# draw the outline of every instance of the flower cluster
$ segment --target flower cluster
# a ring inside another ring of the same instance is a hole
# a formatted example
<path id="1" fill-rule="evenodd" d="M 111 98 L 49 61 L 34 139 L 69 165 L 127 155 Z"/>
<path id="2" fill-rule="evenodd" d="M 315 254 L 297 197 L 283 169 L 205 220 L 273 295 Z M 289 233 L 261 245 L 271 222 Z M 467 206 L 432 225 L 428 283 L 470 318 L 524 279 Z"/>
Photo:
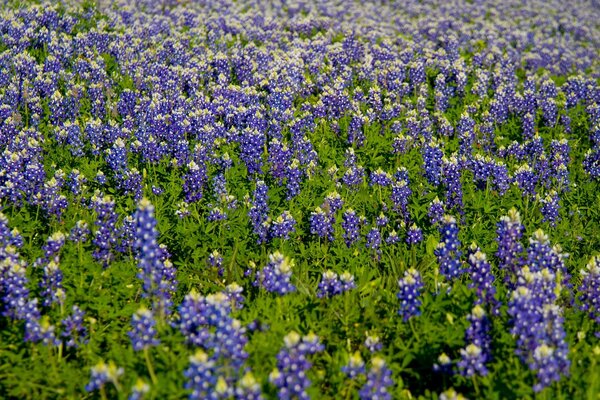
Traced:
<path id="1" fill-rule="evenodd" d="M 400 290 L 397 295 L 400 302 L 399 316 L 400 314 L 405 322 L 411 317 L 420 315 L 420 307 L 421 305 L 420 294 L 423 288 L 423 285 L 421 277 L 419 273 L 416 269 L 412 268 L 404 272 L 404 277 L 398 281 L 398 283 Z"/>
<path id="2" fill-rule="evenodd" d="M 306 374 L 312 365 L 308 357 L 309 356 L 324 350 L 324 346 L 320 342 L 318 337 L 312 333 L 301 337 L 297 332 L 292 331 L 285 336 L 284 341 L 285 345 L 277 355 L 277 367 L 269 374 L 269 380 L 278 390 L 278 398 L 286 400 L 289 399 L 301 399 L 306 400 L 310 398 L 305 390 L 310 386 L 310 381 Z"/>
<path id="3" fill-rule="evenodd" d="M 254 285 L 262 287 L 269 292 L 273 292 L 282 295 L 295 291 L 296 287 L 291 283 L 292 269 L 294 265 L 293 261 L 278 252 L 269 255 L 269 261 L 265 267 L 261 271 L 257 271 Z"/>

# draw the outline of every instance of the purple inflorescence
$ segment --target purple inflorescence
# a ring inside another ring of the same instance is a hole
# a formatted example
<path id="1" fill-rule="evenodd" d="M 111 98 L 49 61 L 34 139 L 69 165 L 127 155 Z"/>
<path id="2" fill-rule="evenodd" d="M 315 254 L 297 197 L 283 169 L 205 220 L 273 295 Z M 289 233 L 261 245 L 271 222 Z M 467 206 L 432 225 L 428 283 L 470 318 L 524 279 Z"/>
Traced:
<path id="1" fill-rule="evenodd" d="M 359 352 L 358 351 L 349 357 L 348 364 L 342 367 L 342 371 L 351 379 L 353 379 L 359 376 L 364 374 L 366 372 L 365 368 L 365 364 Z"/>
<path id="2" fill-rule="evenodd" d="M 351 289 L 355 288 L 354 277 L 349 272 L 345 272 L 338 276 L 334 271 L 329 270 L 323 273 L 321 281 L 318 286 L 317 297 L 321 298 L 326 297 L 332 297 L 347 291 Z"/>
<path id="3" fill-rule="evenodd" d="M 348 209 L 343 213 L 342 220 L 342 227 L 344 230 L 343 237 L 347 246 L 350 247 L 354 243 L 359 240 L 360 236 L 360 220 L 358 216 L 354 210 Z"/>
<path id="4" fill-rule="evenodd" d="M 486 365 L 491 359 L 491 335 L 490 337 L 491 324 L 482 307 L 476 304 L 468 318 L 470 325 L 465 334 L 465 342 L 469 344 L 464 349 L 460 349 L 461 359 L 457 364 L 458 370 L 461 375 L 468 377 L 475 375 L 486 376 L 488 372 Z"/>
<path id="5" fill-rule="evenodd" d="M 553 227 L 555 227 L 557 222 L 560 219 L 559 214 L 559 207 L 560 209 L 559 201 L 559 197 L 558 193 L 554 190 L 552 190 L 544 197 L 540 199 L 541 204 L 540 209 L 543 216 L 543 221 L 548 222 Z"/>
<path id="6" fill-rule="evenodd" d="M 271 222 L 270 233 L 270 237 L 274 238 L 278 238 L 289 239 L 290 235 L 295 231 L 296 222 L 295 220 L 289 211 L 284 211 L 283 213 Z"/>
<path id="7" fill-rule="evenodd" d="M 432 225 L 436 225 L 441 222 L 445 213 L 444 203 L 436 197 L 430 204 L 428 211 L 428 216 L 430 221 Z"/>
<path id="8" fill-rule="evenodd" d="M 468 270 L 472 282 L 469 284 L 469 288 L 476 289 L 476 297 L 475 304 L 480 305 L 482 304 L 488 306 L 492 314 L 499 315 L 500 302 L 496 299 L 496 289 L 494 285 L 495 278 L 491 270 L 491 266 L 487 259 L 486 254 L 480 251 L 478 247 L 472 243 L 468 260 L 469 265 Z"/>
<path id="9" fill-rule="evenodd" d="M 420 315 L 420 310 L 421 302 L 420 295 L 423 288 L 423 283 L 419 272 L 416 269 L 412 268 L 404 272 L 404 277 L 398 281 L 399 291 L 397 297 L 400 301 L 400 308 L 398 312 L 405 322 L 411 318 L 411 317 Z"/>
<path id="10" fill-rule="evenodd" d="M 582 280 L 579 290 L 580 294 L 579 299 L 581 303 L 580 309 L 585 312 L 600 326 L 600 257 L 596 256 L 595 255 L 581 272 Z M 595 335 L 600 336 L 600 329 Z"/>
<path id="11" fill-rule="evenodd" d="M 106 384 L 110 382 L 119 387 L 118 378 L 123 375 L 124 372 L 123 368 L 117 367 L 115 363 L 111 361 L 107 364 L 101 361 L 97 364 L 91 368 L 91 374 L 89 383 L 85 387 L 85 391 L 90 392 L 102 389 Z"/>
<path id="12" fill-rule="evenodd" d="M 142 307 L 135 312 L 132 317 L 131 324 L 132 330 L 128 332 L 128 334 L 131 340 L 133 349 L 136 351 L 144 350 L 150 347 L 157 346 L 160 342 L 156 337 L 157 334 L 155 318 L 151 310 Z"/>
<path id="13" fill-rule="evenodd" d="M 304 400 L 311 399 L 306 392 L 311 383 L 306 374 L 312 365 L 307 357 L 324 350 L 324 346 L 320 342 L 318 337 L 313 334 L 309 334 L 302 337 L 296 332 L 292 331 L 284 339 L 285 345 L 277 355 L 277 367 L 269 374 L 269 381 L 278 389 L 278 398 L 285 400 L 297 399 Z"/>
<path id="14" fill-rule="evenodd" d="M 331 210 L 324 210 L 320 207 L 317 207 L 311 214 L 309 218 L 310 228 L 311 234 L 316 235 L 329 241 L 334 241 L 334 230 L 333 225 L 334 221 L 334 217 Z"/>
<path id="15" fill-rule="evenodd" d="M 83 324 L 84 312 L 77 306 L 75 304 L 72 308 L 72 314 L 62 320 L 62 325 L 64 329 L 61 335 L 66 341 L 66 347 L 77 347 L 88 342 L 88 333 L 87 329 Z"/>
<path id="16" fill-rule="evenodd" d="M 171 298 L 176 289 L 177 284 L 175 268 L 168 258 L 168 253 L 164 247 L 158 245 L 157 241 L 158 237 L 158 232 L 156 228 L 157 222 L 154 216 L 154 207 L 147 199 L 143 199 L 138 203 L 138 207 L 134 215 L 135 223 L 135 247 L 139 270 L 138 277 L 143 283 L 143 295 L 151 300 L 153 304 L 153 310 L 160 316 L 170 314 L 172 302 Z"/>
<path id="17" fill-rule="evenodd" d="M 450 281 L 452 281 L 457 278 L 463 273 L 461 260 L 460 259 L 462 253 L 460 249 L 461 243 L 458 237 L 458 226 L 454 217 L 447 215 L 442 220 L 442 221 L 438 228 L 441 235 L 441 240 L 434 251 L 440 266 L 440 272 L 444 277 Z"/>
<path id="18" fill-rule="evenodd" d="M 265 242 L 267 241 L 269 229 L 268 216 L 269 209 L 268 204 L 268 186 L 262 181 L 256 181 L 256 188 L 254 192 L 254 198 L 248 213 L 254 232 L 258 237 L 258 244 Z"/>
<path id="19" fill-rule="evenodd" d="M 417 227 L 417 226 L 414 222 L 407 231 L 406 243 L 410 245 L 418 244 L 419 243 L 423 240 L 423 236 L 421 228 Z"/>
<path id="20" fill-rule="evenodd" d="M 563 324 L 562 310 L 556 305 L 557 293 L 557 275 L 546 267 L 531 269 L 526 265 L 518 273 L 518 283 L 515 289 L 511 292 L 508 312 L 511 317 L 512 328 L 511 333 L 516 337 L 517 343 L 516 353 L 529 368 L 536 373 L 538 381 L 533 388 L 536 393 L 553 382 L 560 380 L 562 375 L 568 375 L 570 366 L 568 355 L 569 351 Z"/>
<path id="21" fill-rule="evenodd" d="M 292 269 L 294 265 L 293 261 L 278 252 L 269 255 L 269 261 L 265 267 L 261 271 L 257 271 L 254 285 L 262 287 L 269 292 L 278 293 L 276 294 L 283 295 L 295 291 L 296 287 L 290 282 L 292 274 Z"/>
<path id="22" fill-rule="evenodd" d="M 379 357 L 374 357 L 371 361 L 371 367 L 367 374 L 367 381 L 361 388 L 359 392 L 359 397 L 363 400 L 374 399 L 391 400 L 392 396 L 389 390 L 394 384 L 391 371 L 387 366 L 385 360 Z"/>
<path id="23" fill-rule="evenodd" d="M 499 268 L 505 272 L 505 281 L 512 281 L 516 274 L 521 263 L 521 259 L 524 248 L 521 241 L 525 229 L 521 221 L 520 213 L 512 207 L 507 216 L 503 216 L 497 224 L 497 235 L 496 240 L 498 244 L 498 248 L 496 255 L 499 261 Z"/>

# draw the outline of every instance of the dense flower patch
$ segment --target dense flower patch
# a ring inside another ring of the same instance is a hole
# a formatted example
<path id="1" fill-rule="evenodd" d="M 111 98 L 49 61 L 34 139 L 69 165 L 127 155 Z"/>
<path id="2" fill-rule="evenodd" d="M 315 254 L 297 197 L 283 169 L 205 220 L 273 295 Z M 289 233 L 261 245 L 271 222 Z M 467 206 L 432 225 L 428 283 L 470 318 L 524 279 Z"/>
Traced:
<path id="1" fill-rule="evenodd" d="M 349 0 L 308 2 L 128 0 L 43 2 L 5 0 L 0 12 L 0 398 L 189 398 L 193 399 L 424 398 L 595 398 L 600 395 L 600 122 L 600 10 L 594 2 L 451 1 L 364 2 Z"/>

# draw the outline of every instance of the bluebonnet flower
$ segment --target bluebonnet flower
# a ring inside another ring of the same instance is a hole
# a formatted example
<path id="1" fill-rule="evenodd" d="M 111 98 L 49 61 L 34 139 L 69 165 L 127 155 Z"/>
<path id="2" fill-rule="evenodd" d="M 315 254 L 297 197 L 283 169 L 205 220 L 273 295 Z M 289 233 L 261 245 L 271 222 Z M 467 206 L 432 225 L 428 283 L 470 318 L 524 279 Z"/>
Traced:
<path id="1" fill-rule="evenodd" d="M 444 158 L 442 170 L 443 178 L 443 184 L 446 189 L 446 209 L 449 210 L 456 209 L 459 213 L 463 214 L 463 197 L 462 184 L 460 179 L 461 175 L 458 161 L 454 156 L 449 159 Z"/>
<path id="2" fill-rule="evenodd" d="M 378 170 L 371 172 L 370 179 L 370 186 L 378 185 L 383 187 L 388 186 L 392 184 L 391 174 L 382 170 L 380 167 Z"/>
<path id="3" fill-rule="evenodd" d="M 334 241 L 334 230 L 333 226 L 334 218 L 330 210 L 328 211 L 323 210 L 321 207 L 317 207 L 313 213 L 312 211 L 309 218 L 310 228 L 311 234 L 319 236 L 320 238 L 324 238 L 330 241 Z"/>
<path id="4" fill-rule="evenodd" d="M 392 185 L 391 193 L 390 197 L 393 204 L 394 210 L 400 211 L 405 223 L 410 223 L 410 214 L 408 210 L 408 205 L 409 199 L 412 194 L 412 191 L 409 186 L 406 180 L 402 179 Z"/>
<path id="5" fill-rule="evenodd" d="M 132 330 L 128 332 L 128 334 L 132 342 L 133 349 L 136 351 L 144 350 L 157 345 L 161 342 L 156 337 L 157 333 L 156 326 L 156 322 L 153 313 L 149 309 L 142 307 L 135 312 L 132 317 L 131 324 Z"/>
<path id="6" fill-rule="evenodd" d="M 266 241 L 269 230 L 268 229 L 268 213 L 269 209 L 268 204 L 268 188 L 264 181 L 256 181 L 256 188 L 254 192 L 254 199 L 251 207 L 248 212 L 248 215 L 252 224 L 254 232 L 258 237 L 258 244 L 262 243 Z"/>
<path id="7" fill-rule="evenodd" d="M 346 185 L 351 187 L 359 185 L 363 183 L 363 179 L 365 174 L 363 167 L 358 165 L 352 165 L 347 169 L 342 178 L 342 182 Z"/>
<path id="8" fill-rule="evenodd" d="M 513 180 L 519 187 L 524 195 L 531 196 L 535 196 L 535 188 L 538 180 L 534 172 L 530 166 L 526 164 L 524 164 L 515 171 Z"/>
<path id="9" fill-rule="evenodd" d="M 292 273 L 293 261 L 278 252 L 269 255 L 269 261 L 262 271 L 257 271 L 254 285 L 262 287 L 269 292 L 273 292 L 282 295 L 290 292 L 294 292 L 296 288 L 290 281 Z"/>
<path id="10" fill-rule="evenodd" d="M 428 211 L 428 216 L 432 225 L 436 225 L 441 222 L 443 217 L 445 213 L 444 204 L 437 196 L 430 204 Z"/>
<path id="11" fill-rule="evenodd" d="M 552 190 L 544 197 L 540 199 L 541 205 L 540 210 L 543 216 L 543 221 L 548 222 L 552 227 L 556 227 L 556 222 L 560 219 L 559 214 L 559 207 L 560 209 L 559 200 L 560 200 L 558 194 L 555 190 Z"/>
<path id="12" fill-rule="evenodd" d="M 72 314 L 63 319 L 62 322 L 64 329 L 61 335 L 63 338 L 67 339 L 66 346 L 69 347 L 78 347 L 79 345 L 87 343 L 88 339 L 88 335 L 87 328 L 83 324 L 84 313 L 76 304 L 72 308 Z"/>
<path id="13" fill-rule="evenodd" d="M 342 372 L 346 374 L 350 379 L 354 379 L 358 376 L 363 374 L 366 372 L 365 368 L 365 364 L 359 352 L 358 351 L 349 357 L 348 364 L 342 367 Z"/>
<path id="14" fill-rule="evenodd" d="M 343 207 L 344 203 L 344 202 L 340 195 L 335 191 L 328 194 L 325 199 L 322 208 L 328 208 L 330 212 L 330 213 L 334 214 Z"/>
<path id="15" fill-rule="evenodd" d="M 555 274 L 557 274 L 558 278 L 562 278 L 561 283 L 567 288 L 571 288 L 570 275 L 564 262 L 568 255 L 564 253 L 559 245 L 551 246 L 548 237 L 542 229 L 537 229 L 529 240 L 529 246 L 527 250 L 527 254 L 526 263 L 532 271 L 536 272 L 548 268 Z M 560 292 L 560 286 L 556 289 Z"/>
<path id="16" fill-rule="evenodd" d="M 374 227 L 367 233 L 366 237 L 365 235 L 366 241 L 366 247 L 373 250 L 378 254 L 380 254 L 381 250 L 380 249 L 381 241 L 382 243 L 381 233 L 378 228 Z"/>
<path id="17" fill-rule="evenodd" d="M 522 237 L 525 228 L 521 222 L 521 218 L 519 213 L 515 208 L 509 209 L 508 216 L 503 216 L 498 223 L 496 232 L 497 234 L 496 240 L 498 244 L 498 248 L 496 255 L 499 261 L 499 268 L 505 271 L 505 280 L 512 280 L 516 274 L 524 248 L 521 242 Z"/>
<path id="18" fill-rule="evenodd" d="M 188 203 L 198 202 L 203 196 L 203 188 L 207 181 L 206 168 L 204 165 L 199 165 L 194 161 L 190 161 L 187 166 L 188 172 L 183 177 L 183 191 L 185 195 L 185 201 Z"/>
<path id="19" fill-rule="evenodd" d="M 485 376 L 488 372 L 486 365 L 491 359 L 491 338 L 490 336 L 491 324 L 482 307 L 477 304 L 467 318 L 471 324 L 465 334 L 465 342 L 469 344 L 464 349 L 460 349 L 461 359 L 457 364 L 460 374 L 469 377 L 475 375 Z"/>
<path id="20" fill-rule="evenodd" d="M 309 397 L 305 390 L 310 386 L 310 382 L 306 375 L 306 373 L 312 365 L 307 356 L 323 351 L 324 347 L 320 342 L 318 337 L 312 333 L 302 337 L 296 332 L 291 331 L 284 339 L 285 345 L 280 351 L 277 356 L 277 367 L 273 370 L 269 376 L 269 381 L 277 387 L 278 391 L 278 398 L 284 400 L 293 399 L 308 400 Z"/>
<path id="21" fill-rule="evenodd" d="M 145 394 L 147 394 L 150 390 L 150 386 L 143 380 L 139 378 L 136 381 L 136 382 L 132 388 L 130 395 L 128 396 L 128 400 L 141 400 L 143 399 Z"/>
<path id="22" fill-rule="evenodd" d="M 108 267 L 110 263 L 114 258 L 114 253 L 111 251 L 117 246 L 116 225 L 118 217 L 115 211 L 115 204 L 114 199 L 108 196 L 103 196 L 98 192 L 92 196 L 91 205 L 97 216 L 95 223 L 97 229 L 94 234 L 92 242 L 95 247 L 93 254 L 94 258 L 102 263 L 104 267 Z"/>
<path id="23" fill-rule="evenodd" d="M 225 290 L 225 293 L 228 297 L 231 303 L 232 309 L 242 309 L 244 304 L 245 299 L 242 293 L 244 288 L 234 282 L 228 285 Z"/>
<path id="24" fill-rule="evenodd" d="M 169 315 L 172 302 L 171 298 L 176 289 L 177 284 L 175 270 L 172 264 L 168 259 L 168 254 L 164 248 L 158 245 L 157 241 L 158 237 L 158 232 L 156 228 L 157 222 L 154 216 L 154 206 L 146 199 L 142 199 L 138 204 L 137 210 L 134 215 L 135 223 L 135 242 L 136 256 L 139 268 L 138 277 L 143 283 L 143 295 L 148 298 L 153 302 L 153 308 L 159 316 Z"/>
<path id="25" fill-rule="evenodd" d="M 82 220 L 78 220 L 70 232 L 69 239 L 75 243 L 83 243 L 87 241 L 89 234 L 90 236 L 90 231 L 87 222 Z"/>
<path id="26" fill-rule="evenodd" d="M 434 252 L 438 260 L 440 267 L 440 273 L 447 279 L 451 281 L 459 277 L 462 273 L 461 262 L 460 258 L 462 254 L 460 249 L 461 243 L 458 237 L 458 228 L 455 217 L 445 215 L 439 227 L 439 231 L 441 235 L 441 240 Z"/>
<path id="27" fill-rule="evenodd" d="M 190 356 L 190 366 L 184 371 L 184 375 L 187 379 L 184 388 L 192 391 L 190 392 L 189 399 L 193 400 L 216 399 L 223 398 L 216 393 L 217 378 L 215 363 L 203 350 L 198 349 L 194 355 Z"/>
<path id="28" fill-rule="evenodd" d="M 340 280 L 342 289 L 342 293 L 352 289 L 356 288 L 356 283 L 355 285 L 354 277 L 350 272 L 346 271 L 344 271 L 340 276 Z"/>
<path id="29" fill-rule="evenodd" d="M 263 398 L 260 385 L 255 379 L 253 374 L 249 371 L 244 374 L 244 376 L 238 381 L 238 385 L 235 389 L 234 396 L 236 400 L 262 400 Z"/>
<path id="30" fill-rule="evenodd" d="M 348 209 L 343 213 L 342 220 L 342 227 L 344 230 L 343 237 L 348 248 L 359 239 L 360 235 L 360 221 L 356 213 L 353 209 Z"/>
<path id="31" fill-rule="evenodd" d="M 496 297 L 496 289 L 494 285 L 495 278 L 491 271 L 491 266 L 487 260 L 485 253 L 481 252 L 475 244 L 472 244 L 470 250 L 468 261 L 469 266 L 468 270 L 472 283 L 468 285 L 471 288 L 475 288 L 477 294 L 475 302 L 476 305 L 483 304 L 489 306 L 493 314 L 498 315 L 500 304 Z"/>
<path id="32" fill-rule="evenodd" d="M 324 297 L 331 297 L 342 293 L 351 289 L 355 288 L 354 278 L 353 275 L 346 271 L 338 277 L 336 273 L 330 270 L 323 273 L 321 281 L 318 286 L 317 297 L 321 298 Z"/>
<path id="33" fill-rule="evenodd" d="M 295 231 L 296 222 L 295 220 L 289 211 L 284 211 L 283 213 L 271 222 L 270 236 L 274 238 L 278 238 L 289 239 L 290 234 Z"/>
<path id="34" fill-rule="evenodd" d="M 367 374 L 367 382 L 360 388 L 359 395 L 362 400 L 373 399 L 389 400 L 393 398 L 388 391 L 394 383 L 392 379 L 391 371 L 387 366 L 384 359 L 379 357 L 374 357 L 371 361 L 371 367 Z"/>
<path id="35" fill-rule="evenodd" d="M 115 363 L 111 361 L 107 364 L 101 360 L 100 362 L 91 368 L 91 373 L 90 382 L 85 387 L 85 391 L 90 392 L 102 389 L 109 382 L 113 383 L 118 388 L 119 386 L 118 379 L 122 376 L 124 372 L 123 368 L 117 367 Z"/>
<path id="36" fill-rule="evenodd" d="M 321 298 L 324 297 L 331 297 L 341 293 L 342 291 L 341 284 L 339 280 L 338 276 L 334 271 L 328 270 L 322 274 L 322 279 L 318 286 L 317 297 Z"/>
<path id="37" fill-rule="evenodd" d="M 422 241 L 423 239 L 422 231 L 417 225 L 413 223 L 407 231 L 407 234 L 406 241 L 409 245 L 413 245 L 418 243 Z"/>
<path id="38" fill-rule="evenodd" d="M 579 290 L 580 294 L 579 299 L 581 303 L 580 309 L 587 313 L 590 318 L 594 320 L 600 326 L 600 257 L 594 256 L 586 266 L 586 268 L 581 270 L 582 281 Z M 600 330 L 595 334 L 600 337 Z"/>
<path id="39" fill-rule="evenodd" d="M 295 157 L 287 167 L 285 175 L 286 179 L 286 186 L 287 192 L 286 199 L 290 200 L 297 196 L 300 192 L 300 185 L 302 181 L 304 174 L 301 168 L 300 161 Z"/>
<path id="40" fill-rule="evenodd" d="M 397 293 L 397 297 L 400 301 L 400 307 L 398 314 L 406 321 L 412 317 L 420 315 L 420 309 L 421 304 L 420 295 L 423 288 L 423 283 L 419 273 L 415 268 L 411 268 L 405 272 L 403 278 L 398 281 L 400 291 Z"/>
<path id="41" fill-rule="evenodd" d="M 468 399 L 461 394 L 456 392 L 456 390 L 452 388 L 449 389 L 439 394 L 439 400 L 466 400 Z"/>
<path id="42" fill-rule="evenodd" d="M 68 182 L 70 191 L 75 195 L 80 195 L 84 187 L 85 183 L 87 183 L 87 179 L 77 169 L 73 169 L 68 176 Z"/>
<path id="43" fill-rule="evenodd" d="M 453 370 L 453 366 L 454 364 L 450 358 L 446 353 L 442 353 L 438 356 L 437 361 L 437 363 L 434 363 L 433 367 L 433 371 L 445 374 L 452 374 Z"/>
<path id="44" fill-rule="evenodd" d="M 224 272 L 223 265 L 223 258 L 219 251 L 217 250 L 213 250 L 209 255 L 207 261 L 209 267 L 216 268 L 218 271 L 220 276 L 222 276 Z"/>
<path id="45" fill-rule="evenodd" d="M 380 351 L 383 347 L 381 342 L 379 336 L 367 332 L 366 337 L 364 344 L 365 347 L 372 353 L 374 353 Z"/>
<path id="46" fill-rule="evenodd" d="M 55 303 L 63 304 L 65 299 L 65 294 L 62 283 L 63 278 L 63 274 L 59 267 L 58 263 L 59 259 L 57 257 L 52 260 L 45 263 L 43 270 L 43 277 L 39 284 L 40 288 L 42 289 L 40 294 L 43 299 L 42 305 L 48 307 Z"/>
<path id="47" fill-rule="evenodd" d="M 534 386 L 534 391 L 539 391 L 553 382 L 560 380 L 561 375 L 567 375 L 569 371 L 568 347 L 560 308 L 555 304 L 557 296 L 557 276 L 548 268 L 533 270 L 526 266 L 519 271 L 518 285 L 511 293 L 508 312 L 511 317 L 512 328 L 511 333 L 517 337 L 517 345 L 516 354 L 536 373 L 538 381 Z"/>
<path id="48" fill-rule="evenodd" d="M 427 142 L 421 147 L 423 162 L 424 175 L 430 184 L 436 186 L 440 184 L 442 175 L 443 156 L 444 155 L 439 143 L 435 141 Z"/>

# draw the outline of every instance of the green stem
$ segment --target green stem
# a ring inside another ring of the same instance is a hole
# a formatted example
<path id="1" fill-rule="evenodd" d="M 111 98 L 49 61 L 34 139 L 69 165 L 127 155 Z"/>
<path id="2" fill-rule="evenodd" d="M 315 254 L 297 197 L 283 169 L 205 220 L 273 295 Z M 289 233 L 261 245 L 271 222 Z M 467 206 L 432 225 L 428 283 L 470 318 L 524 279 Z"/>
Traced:
<path id="1" fill-rule="evenodd" d="M 103 384 L 100 388 L 100 392 L 101 398 L 103 400 L 108 400 L 104 386 Z"/>
<path id="2" fill-rule="evenodd" d="M 476 394 L 479 399 L 480 396 L 480 392 L 476 377 L 474 374 L 472 377 L 472 380 Z"/>
<path id="3" fill-rule="evenodd" d="M 238 249 L 238 243 L 236 240 L 234 243 L 234 248 L 232 257 L 228 267 L 227 276 L 228 283 L 229 282 L 231 282 L 233 273 L 233 267 L 237 253 Z"/>
<path id="4" fill-rule="evenodd" d="M 419 342 L 419 336 L 416 331 L 414 327 L 413 320 L 412 318 L 409 318 L 409 325 L 414 336 L 416 341 Z"/>
<path id="5" fill-rule="evenodd" d="M 143 353 L 144 351 L 144 356 L 147 368 L 151 378 L 152 383 L 155 385 L 157 384 L 157 378 L 155 374 L 154 370 L 148 349 L 149 348 L 144 348 Z"/>

